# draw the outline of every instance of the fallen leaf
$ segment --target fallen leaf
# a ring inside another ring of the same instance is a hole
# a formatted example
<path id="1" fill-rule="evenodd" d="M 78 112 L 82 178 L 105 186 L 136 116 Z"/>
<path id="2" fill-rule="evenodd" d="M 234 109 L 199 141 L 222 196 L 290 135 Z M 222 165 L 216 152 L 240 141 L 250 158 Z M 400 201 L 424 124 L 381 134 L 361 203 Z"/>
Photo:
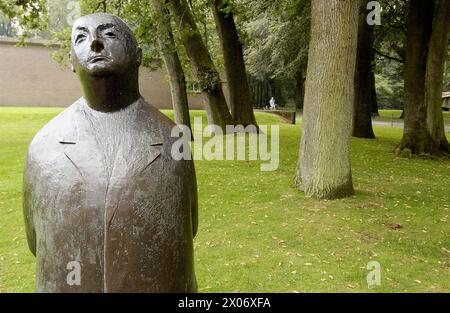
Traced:
<path id="1" fill-rule="evenodd" d="M 401 224 L 397 223 L 391 223 L 387 225 L 389 226 L 387 227 L 391 227 L 390 228 L 395 230 L 400 229 L 404 228 L 403 227 Z"/>

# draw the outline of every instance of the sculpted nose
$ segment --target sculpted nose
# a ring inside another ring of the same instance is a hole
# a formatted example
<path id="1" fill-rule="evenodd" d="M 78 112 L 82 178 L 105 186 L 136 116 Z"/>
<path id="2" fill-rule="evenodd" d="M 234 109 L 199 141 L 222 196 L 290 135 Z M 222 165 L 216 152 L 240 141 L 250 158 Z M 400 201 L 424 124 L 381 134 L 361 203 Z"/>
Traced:
<path id="1" fill-rule="evenodd" d="M 104 48 L 104 46 L 102 42 L 99 38 L 95 37 L 94 37 L 92 42 L 91 45 L 91 50 L 97 53 L 102 51 Z"/>

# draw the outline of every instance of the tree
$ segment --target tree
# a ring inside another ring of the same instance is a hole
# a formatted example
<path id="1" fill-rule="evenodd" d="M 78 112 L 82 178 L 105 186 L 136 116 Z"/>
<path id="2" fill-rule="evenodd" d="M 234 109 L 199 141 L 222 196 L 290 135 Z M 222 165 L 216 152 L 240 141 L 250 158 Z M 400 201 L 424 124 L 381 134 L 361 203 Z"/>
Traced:
<path id="1" fill-rule="evenodd" d="M 372 62 L 373 60 L 373 45 L 374 41 L 373 32 L 373 27 L 368 24 L 366 19 L 367 15 L 366 6 L 369 0 L 361 1 L 359 17 L 359 25 L 358 38 L 357 57 L 355 74 L 354 78 L 355 84 L 354 111 L 353 120 L 353 136 L 363 138 L 375 138 L 375 136 L 372 128 L 371 113 L 373 106 L 372 101 L 376 101 L 376 96 L 373 95 L 373 78 Z"/>
<path id="2" fill-rule="evenodd" d="M 437 148 L 445 152 L 450 153 L 450 146 L 446 138 L 442 110 L 443 75 L 445 68 L 445 63 L 447 56 L 448 44 L 450 32 L 450 0 L 441 0 L 438 5 L 437 12 L 434 23 L 428 50 L 425 85 L 425 105 L 427 109 L 427 128 L 432 140 Z"/>
<path id="3" fill-rule="evenodd" d="M 185 48 L 192 65 L 193 71 L 197 79 L 200 88 L 206 100 L 206 110 L 209 123 L 217 125 L 225 130 L 226 125 L 233 125 L 234 122 L 226 103 L 222 88 L 220 75 L 217 71 L 198 29 L 186 0 L 169 0 L 170 6 L 170 11 L 175 20 L 181 40 Z"/>
<path id="4" fill-rule="evenodd" d="M 376 55 L 375 60 L 376 65 L 374 69 L 375 73 L 377 103 L 385 108 L 396 109 L 403 109 L 403 92 L 404 88 L 403 73 L 403 63 L 385 58 L 377 56 Z"/>
<path id="5" fill-rule="evenodd" d="M 383 9 L 381 13 L 382 17 L 382 24 L 374 29 L 374 53 L 380 57 L 390 60 L 402 63 L 404 62 L 405 54 L 405 42 L 407 27 L 405 20 L 407 19 L 408 1 L 402 0 L 379 0 Z"/>
<path id="6" fill-rule="evenodd" d="M 44 31 L 49 21 L 48 19 L 47 2 L 44 0 L 0 0 L 0 12 L 10 19 L 16 19 L 16 22 L 20 25 L 21 35 L 19 36 L 20 40 L 19 44 L 24 44 L 24 40 L 28 37 L 31 31 Z"/>
<path id="7" fill-rule="evenodd" d="M 186 81 L 182 65 L 176 49 L 176 47 L 171 26 L 171 20 L 169 11 L 160 0 L 151 0 L 155 11 L 155 18 L 157 31 L 156 31 L 160 54 L 164 62 L 168 74 L 174 111 L 175 122 L 180 125 L 184 125 L 191 129 L 187 94 L 186 89 Z"/>
<path id="8" fill-rule="evenodd" d="M 312 4 L 311 39 L 309 47 L 309 54 L 307 74 L 300 154 L 296 180 L 297 186 L 309 196 L 313 196 L 318 198 L 331 199 L 349 196 L 354 193 L 352 181 L 350 155 L 350 145 L 352 110 L 354 90 L 354 76 L 356 60 L 358 28 L 358 14 L 359 6 L 358 1 L 350 0 L 314 0 Z"/>
<path id="9" fill-rule="evenodd" d="M 403 65 L 405 54 L 406 22 L 407 16 L 407 7 L 408 1 L 400 0 L 379 0 L 382 7 L 381 16 L 382 24 L 378 26 L 374 27 L 374 41 L 373 45 L 374 61 L 374 68 L 373 70 L 376 82 L 376 93 L 372 94 L 377 99 L 372 102 L 372 114 L 378 114 L 378 102 L 385 107 L 399 109 L 403 109 Z M 371 87 L 375 90 L 375 84 Z"/>
<path id="10" fill-rule="evenodd" d="M 378 105 L 378 98 L 376 88 L 376 83 L 374 70 L 374 66 L 373 64 L 372 69 L 370 75 L 371 96 L 372 100 L 370 102 L 371 105 L 370 110 L 371 116 L 379 116 Z"/>
<path id="11" fill-rule="evenodd" d="M 402 139 L 396 150 L 397 154 L 404 154 L 408 155 L 411 153 L 415 154 L 428 153 L 434 151 L 433 143 L 430 136 L 427 131 L 426 120 L 427 109 L 425 101 L 425 80 L 428 44 L 432 30 L 432 26 L 434 6 L 434 0 L 423 1 L 421 0 L 411 0 L 409 5 L 407 27 L 407 33 L 405 57 L 404 72 L 404 130 Z M 406 152 L 401 151 L 406 150 Z"/>
<path id="12" fill-rule="evenodd" d="M 255 90 L 256 98 L 263 100 L 256 104 L 267 106 L 270 98 L 270 93 L 267 99 L 265 89 L 268 84 L 274 84 L 282 90 L 281 95 L 293 100 L 297 109 L 303 108 L 304 86 L 307 65 L 311 9 L 309 0 L 274 1 L 270 0 L 260 0 L 247 7 L 248 14 L 244 17 L 246 21 L 244 25 L 247 34 L 247 39 L 245 51 L 245 56 L 247 63 L 247 69 L 256 83 Z"/>
<path id="13" fill-rule="evenodd" d="M 250 125 L 256 125 L 256 121 L 253 110 L 251 94 L 249 87 L 243 54 L 242 44 L 241 44 L 231 8 L 229 4 L 228 0 L 213 0 L 212 4 L 217 30 L 220 40 L 223 52 L 225 72 L 230 96 L 229 101 L 232 116 L 236 122 L 245 126 Z"/>

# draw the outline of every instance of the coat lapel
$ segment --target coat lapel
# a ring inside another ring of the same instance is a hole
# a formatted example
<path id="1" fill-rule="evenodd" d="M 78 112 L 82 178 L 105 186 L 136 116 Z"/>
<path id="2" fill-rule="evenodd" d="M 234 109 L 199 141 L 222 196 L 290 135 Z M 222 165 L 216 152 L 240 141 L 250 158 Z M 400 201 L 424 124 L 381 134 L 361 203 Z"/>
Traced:
<path id="1" fill-rule="evenodd" d="M 83 102 L 78 102 L 75 106 L 74 111 L 68 115 L 68 119 L 64 123 L 66 124 L 64 133 L 58 137 L 59 144 L 63 146 L 64 155 L 71 162 L 90 189 L 95 189 L 99 192 L 98 188 L 104 186 L 105 192 L 114 184 L 113 180 L 117 178 L 121 178 L 131 179 L 131 177 L 146 175 L 144 174 L 160 155 L 163 144 L 163 137 L 158 122 L 142 107 L 144 104 L 141 98 L 137 103 L 131 105 L 128 109 L 134 111 L 126 112 L 134 117 L 131 120 L 137 130 L 136 134 L 133 138 L 132 151 L 123 151 L 117 156 L 118 165 L 109 176 L 106 169 L 105 160 L 102 160 L 102 154 L 91 125 L 82 109 Z M 111 113 L 114 114 L 121 114 L 125 112 Z"/>
<path id="2" fill-rule="evenodd" d="M 134 146 L 136 147 L 135 151 L 130 151 L 130 154 L 137 156 L 140 160 L 137 165 L 138 169 L 136 175 L 142 175 L 160 155 L 163 144 L 163 137 L 159 126 L 159 122 L 150 114 L 144 109 L 145 103 L 142 98 L 141 98 L 133 109 L 136 110 L 135 115 L 135 122 L 138 132 L 134 138 L 135 141 Z"/>
<path id="3" fill-rule="evenodd" d="M 101 160 L 98 153 L 98 148 L 96 144 L 95 139 L 89 124 L 85 119 L 80 109 L 80 105 L 78 102 L 73 113 L 68 115 L 68 119 L 65 123 L 65 131 L 58 139 L 59 144 L 62 145 L 65 157 L 71 162 L 85 182 L 88 183 L 92 181 L 91 177 L 98 177 L 97 180 L 102 177 L 101 173 L 103 168 Z"/>

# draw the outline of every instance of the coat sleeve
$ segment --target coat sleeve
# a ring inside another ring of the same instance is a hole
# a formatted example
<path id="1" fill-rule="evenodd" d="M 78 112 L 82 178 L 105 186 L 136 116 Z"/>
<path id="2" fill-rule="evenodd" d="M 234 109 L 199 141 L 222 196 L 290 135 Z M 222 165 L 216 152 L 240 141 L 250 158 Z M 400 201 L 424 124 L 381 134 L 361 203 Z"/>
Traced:
<path id="1" fill-rule="evenodd" d="M 30 156 L 28 156 L 25 167 L 24 171 L 23 184 L 23 211 L 25 226 L 26 235 L 29 248 L 32 253 L 36 256 L 36 234 L 34 220 L 34 214 L 33 193 L 34 183 L 33 166 L 30 160 Z"/>

